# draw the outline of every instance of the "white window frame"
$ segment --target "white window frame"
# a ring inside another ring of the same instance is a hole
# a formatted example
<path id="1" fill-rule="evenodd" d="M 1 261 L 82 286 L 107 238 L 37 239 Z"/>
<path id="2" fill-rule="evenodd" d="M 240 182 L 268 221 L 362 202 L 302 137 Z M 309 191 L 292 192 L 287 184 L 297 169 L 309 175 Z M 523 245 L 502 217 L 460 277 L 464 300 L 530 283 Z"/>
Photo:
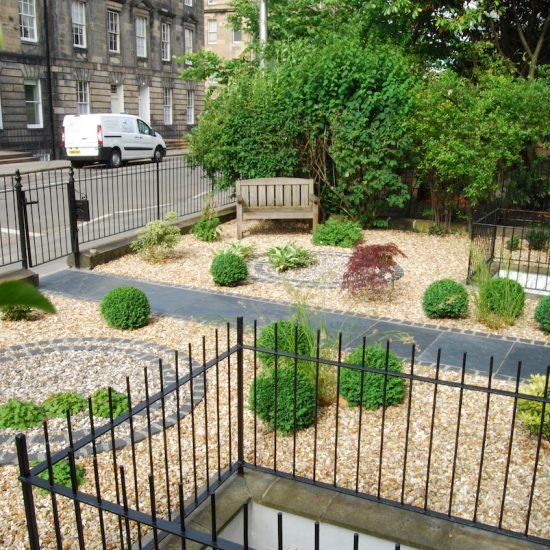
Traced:
<path id="1" fill-rule="evenodd" d="M 0 94 L 0 130 L 3 129 L 3 120 L 2 103 L 2 99 Z"/>
<path id="2" fill-rule="evenodd" d="M 171 24 L 162 22 L 161 25 L 161 61 L 170 61 L 171 57 Z"/>
<path id="3" fill-rule="evenodd" d="M 171 88 L 163 88 L 163 117 L 164 125 L 168 126 L 173 124 L 172 109 L 172 96 L 173 96 Z"/>
<path id="4" fill-rule="evenodd" d="M 192 7 L 193 5 L 193 0 L 184 0 L 184 4 L 187 6 Z"/>
<path id="5" fill-rule="evenodd" d="M 216 44 L 217 42 L 217 20 L 213 19 L 209 19 L 207 23 L 207 40 L 208 44 Z"/>
<path id="6" fill-rule="evenodd" d="M 28 101 L 25 94 L 25 108 L 27 108 L 27 104 L 31 103 L 35 105 L 35 114 L 38 122 L 33 123 L 29 123 L 27 118 L 27 128 L 32 129 L 43 128 L 43 113 L 42 106 L 41 87 L 40 80 L 30 79 L 24 81 L 24 87 L 31 86 L 35 89 L 33 102 Z M 27 109 L 24 110 L 27 112 Z"/>
<path id="7" fill-rule="evenodd" d="M 184 27 L 184 50 L 185 54 L 190 54 L 194 52 L 194 30 L 186 27 L 185 29 Z"/>
<path id="8" fill-rule="evenodd" d="M 78 114 L 90 114 L 90 103 L 89 86 L 89 82 L 85 81 L 76 81 L 76 110 Z"/>
<path id="9" fill-rule="evenodd" d="M 236 44 L 241 43 L 242 41 L 242 29 L 236 30 L 233 29 L 232 32 L 232 42 Z M 236 33 L 240 34 L 239 35 L 239 39 L 237 41 L 235 37 Z"/>
<path id="10" fill-rule="evenodd" d="M 18 4 L 19 6 L 19 17 L 20 39 L 25 42 L 31 42 L 35 43 L 38 41 L 37 34 L 36 7 L 36 0 L 19 0 Z"/>
<path id="11" fill-rule="evenodd" d="M 187 90 L 187 100 L 186 121 L 187 125 L 195 125 L 195 94 L 194 90 Z"/>
<path id="12" fill-rule="evenodd" d="M 107 27 L 108 49 L 109 53 L 120 53 L 120 14 L 118 11 L 107 9 Z M 115 48 L 111 48 L 111 41 L 115 42 Z"/>
<path id="13" fill-rule="evenodd" d="M 86 23 L 86 3 L 79 0 L 72 0 L 71 7 L 72 28 L 73 36 L 73 46 L 77 48 L 87 48 Z"/>
<path id="14" fill-rule="evenodd" d="M 136 50 L 136 56 L 139 58 L 147 58 L 147 18 L 140 16 L 136 16 L 135 21 Z"/>

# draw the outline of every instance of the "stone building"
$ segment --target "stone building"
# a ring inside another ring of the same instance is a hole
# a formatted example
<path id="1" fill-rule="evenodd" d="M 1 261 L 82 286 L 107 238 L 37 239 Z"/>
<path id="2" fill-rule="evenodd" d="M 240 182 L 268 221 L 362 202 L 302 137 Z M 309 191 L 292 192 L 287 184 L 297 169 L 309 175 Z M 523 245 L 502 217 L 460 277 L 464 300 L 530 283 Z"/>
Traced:
<path id="1" fill-rule="evenodd" d="M 181 67 L 172 57 L 203 48 L 203 0 L 3 0 L 0 18 L 5 42 L 0 53 L 0 149 L 30 149 L 36 153 L 61 155 L 60 138 L 63 116 L 69 113 L 125 112 L 141 116 L 165 137 L 179 137 L 193 127 L 203 106 L 204 90 L 202 85 L 179 79 L 178 74 Z"/>
<path id="2" fill-rule="evenodd" d="M 206 0 L 204 7 L 204 48 L 215 53 L 222 58 L 227 59 L 231 59 L 240 56 L 246 47 L 249 41 L 249 37 L 240 30 L 236 31 L 232 29 L 227 18 L 233 11 L 228 0 Z"/>

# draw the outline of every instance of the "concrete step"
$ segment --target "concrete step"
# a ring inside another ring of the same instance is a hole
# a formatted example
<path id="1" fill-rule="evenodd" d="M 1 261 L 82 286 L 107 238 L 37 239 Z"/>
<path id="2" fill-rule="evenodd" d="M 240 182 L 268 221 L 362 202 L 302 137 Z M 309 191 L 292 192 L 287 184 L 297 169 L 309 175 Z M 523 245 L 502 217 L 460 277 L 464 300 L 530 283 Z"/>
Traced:
<path id="1" fill-rule="evenodd" d="M 7 151 L 3 150 L 5 151 L 0 151 L 0 165 L 15 163 L 26 162 L 36 162 L 38 159 L 28 152 L 16 151 Z"/>

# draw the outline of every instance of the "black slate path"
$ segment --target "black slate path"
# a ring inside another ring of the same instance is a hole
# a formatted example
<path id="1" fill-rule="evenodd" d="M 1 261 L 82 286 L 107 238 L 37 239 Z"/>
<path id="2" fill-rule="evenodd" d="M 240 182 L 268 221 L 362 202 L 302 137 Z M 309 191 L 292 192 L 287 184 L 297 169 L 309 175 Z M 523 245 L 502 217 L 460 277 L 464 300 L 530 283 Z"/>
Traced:
<path id="1" fill-rule="evenodd" d="M 461 367 L 463 360 L 463 353 L 467 353 L 467 371 L 489 372 L 490 356 L 494 357 L 493 373 L 503 376 L 516 376 L 518 361 L 522 362 L 522 379 L 534 373 L 545 373 L 550 364 L 550 342 L 533 342 L 440 328 L 392 320 L 353 315 L 325 310 L 315 310 L 313 314 L 313 325 L 325 327 L 332 338 L 342 332 L 344 349 L 350 349 L 361 344 L 364 337 L 368 343 L 391 341 L 391 348 L 401 357 L 410 358 L 412 342 L 416 347 L 416 360 L 423 363 L 435 363 L 441 348 L 441 364 L 451 367 Z M 274 320 L 292 317 L 294 310 L 292 305 L 186 287 L 171 286 L 94 273 L 89 271 L 66 270 L 40 278 L 40 285 L 43 290 L 59 293 L 66 296 L 99 302 L 106 292 L 117 286 L 128 284 L 141 289 L 147 294 L 154 313 L 192 320 L 211 322 L 234 322 L 237 316 L 242 316 L 249 325 L 256 319 L 260 327 Z"/>

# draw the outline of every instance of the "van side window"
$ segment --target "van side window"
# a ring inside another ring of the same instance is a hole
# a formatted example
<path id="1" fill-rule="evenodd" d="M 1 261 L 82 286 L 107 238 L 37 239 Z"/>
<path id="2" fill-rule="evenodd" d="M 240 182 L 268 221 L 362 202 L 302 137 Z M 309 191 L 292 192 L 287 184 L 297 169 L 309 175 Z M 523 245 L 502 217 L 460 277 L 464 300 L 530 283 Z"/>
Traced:
<path id="1" fill-rule="evenodd" d="M 154 135 L 153 131 L 151 129 L 146 123 L 139 119 L 137 121 L 139 133 L 147 135 Z"/>

